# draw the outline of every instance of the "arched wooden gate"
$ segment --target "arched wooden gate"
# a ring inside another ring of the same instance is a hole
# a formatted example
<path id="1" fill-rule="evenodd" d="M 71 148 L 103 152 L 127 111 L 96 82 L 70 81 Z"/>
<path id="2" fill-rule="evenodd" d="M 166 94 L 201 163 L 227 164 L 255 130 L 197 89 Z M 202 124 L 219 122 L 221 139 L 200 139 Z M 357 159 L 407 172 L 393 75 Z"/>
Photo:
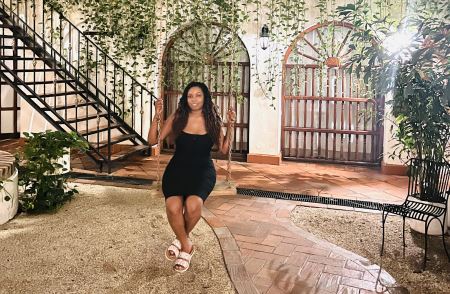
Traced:
<path id="1" fill-rule="evenodd" d="M 383 99 L 371 97 L 367 85 L 343 68 L 345 61 L 351 53 L 348 45 L 352 27 L 347 24 L 336 22 L 311 27 L 299 35 L 285 54 L 283 69 L 282 130 L 282 155 L 284 159 L 330 161 L 330 162 L 379 164 L 382 147 L 382 126 L 380 117 L 383 113 L 384 103 Z"/>
<path id="2" fill-rule="evenodd" d="M 202 81 L 207 84 L 211 92 L 213 100 L 219 108 L 220 113 L 226 125 L 226 111 L 232 105 L 236 112 L 235 134 L 232 149 L 232 159 L 237 160 L 245 160 L 248 152 L 249 124 L 250 74 L 250 64 L 248 52 L 241 40 L 228 29 L 215 24 L 207 25 L 197 23 L 179 32 L 168 45 L 163 59 L 164 79 L 163 95 L 165 103 L 164 114 L 166 118 L 175 111 L 184 88 L 190 81 Z M 173 150 L 174 146 L 165 143 L 163 150 L 168 151 Z M 233 67 L 233 60 L 238 60 Z"/>

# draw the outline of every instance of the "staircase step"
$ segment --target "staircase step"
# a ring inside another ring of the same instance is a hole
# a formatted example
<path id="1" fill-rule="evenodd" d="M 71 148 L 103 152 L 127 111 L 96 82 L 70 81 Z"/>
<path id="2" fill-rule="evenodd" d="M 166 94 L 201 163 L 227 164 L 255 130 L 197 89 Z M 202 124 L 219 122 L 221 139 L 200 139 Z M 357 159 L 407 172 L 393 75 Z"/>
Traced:
<path id="1" fill-rule="evenodd" d="M 10 45 L 4 46 L 0 45 L 0 49 L 10 50 L 15 49 L 13 48 L 24 50 L 22 49 L 29 50 L 31 51 L 32 49 L 32 47 L 24 46 L 18 46 L 14 47 Z"/>
<path id="2" fill-rule="evenodd" d="M 54 80 L 42 81 L 34 81 L 24 82 L 28 85 L 41 85 L 45 84 L 62 83 L 72 83 L 77 81 L 75 80 L 70 79 L 68 80 L 60 80 L 52 81 Z"/>
<path id="3" fill-rule="evenodd" d="M 0 38 L 7 39 L 22 39 L 33 40 L 33 37 L 26 35 L 0 35 Z"/>
<path id="4" fill-rule="evenodd" d="M 14 28 L 15 26 L 7 24 L 2 23 L 1 25 L 0 23 L 0 28 L 6 28 L 11 29 L 9 28 Z"/>
<path id="5" fill-rule="evenodd" d="M 149 148 L 149 146 L 143 145 L 137 145 L 127 149 L 125 149 L 119 152 L 112 155 L 111 156 L 111 161 L 116 161 L 122 159 L 135 153 L 141 151 L 143 151 Z"/>
<path id="6" fill-rule="evenodd" d="M 18 68 L 20 69 L 15 69 L 12 71 L 23 72 L 43 72 L 52 71 L 56 72 L 59 71 L 63 71 L 63 69 L 59 68 L 37 68 L 31 69 L 27 68 L 23 69 Z"/>
<path id="7" fill-rule="evenodd" d="M 80 115 L 79 113 L 77 117 L 71 117 L 66 119 L 65 122 L 70 123 L 68 124 L 72 123 L 89 120 L 95 119 L 97 118 L 97 114 L 90 114 L 86 116 L 85 114 Z M 102 112 L 98 114 L 100 116 L 98 117 L 103 117 L 107 116 L 107 114 L 106 112 Z M 60 121 L 59 123 L 61 124 L 65 123 Z"/>
<path id="8" fill-rule="evenodd" d="M 48 57 L 45 58 L 41 57 L 31 57 L 13 56 L 0 56 L 0 60 L 8 60 L 29 61 L 34 61 L 34 60 L 39 61 L 43 61 L 45 60 L 52 61 L 55 59 Z"/>
<path id="9" fill-rule="evenodd" d="M 94 127 L 87 130 L 78 131 L 78 134 L 82 136 L 90 135 L 93 134 L 102 132 L 108 130 L 108 125 L 102 125 L 104 126 Z M 120 125 L 116 123 L 111 123 L 110 128 L 113 129 L 120 127 Z"/>
<path id="10" fill-rule="evenodd" d="M 136 137 L 136 134 L 125 134 L 112 138 L 111 139 L 111 145 L 119 143 L 127 140 L 132 139 Z M 108 146 L 108 139 L 98 142 L 89 142 L 94 148 L 98 148 L 100 149 Z"/>
<path id="11" fill-rule="evenodd" d="M 75 103 L 69 103 L 65 105 L 59 105 L 55 107 L 54 106 L 54 110 L 61 110 L 74 108 L 79 107 L 83 107 L 92 105 L 96 105 L 98 103 L 95 101 L 82 101 L 77 104 Z"/>
<path id="12" fill-rule="evenodd" d="M 63 96 L 68 95 L 66 96 L 73 95 L 77 95 L 87 93 L 84 91 L 66 91 L 68 92 L 52 93 L 38 94 L 39 97 L 44 98 L 54 97 Z M 27 97 L 33 98 L 36 96 L 30 95 Z"/>
<path id="13" fill-rule="evenodd" d="M 12 71 L 22 72 L 26 72 L 24 73 L 31 72 L 56 72 L 63 71 L 63 69 L 46 68 L 40 68 L 36 69 L 16 69 Z"/>
<path id="14" fill-rule="evenodd" d="M 6 36 L 5 32 L 1 32 L 3 33 L 1 34 L 0 35 L 1 38 L 16 39 L 21 38 L 19 39 L 24 39 L 33 40 L 33 37 L 29 35 L 19 34 L 12 34 L 14 35 L 7 34 Z"/>
<path id="15" fill-rule="evenodd" d="M 111 155 L 111 161 L 115 161 L 123 159 L 136 153 L 140 151 L 142 151 L 146 150 L 150 147 L 146 145 L 130 145 L 130 147 L 120 151 Z M 96 153 L 93 152 L 91 153 L 94 158 L 99 161 L 104 162 L 103 158 L 102 158 Z M 107 158 L 106 150 L 104 150 L 100 153 L 106 158 Z"/>

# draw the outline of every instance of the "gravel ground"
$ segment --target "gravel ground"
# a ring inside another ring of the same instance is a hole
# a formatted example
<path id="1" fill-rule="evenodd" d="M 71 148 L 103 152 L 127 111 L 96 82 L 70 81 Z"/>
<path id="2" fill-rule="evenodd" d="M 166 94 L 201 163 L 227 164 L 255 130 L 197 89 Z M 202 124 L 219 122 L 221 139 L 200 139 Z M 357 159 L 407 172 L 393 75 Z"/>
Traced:
<path id="1" fill-rule="evenodd" d="M 431 294 L 437 294 L 450 293 L 450 264 L 445 253 L 441 237 L 429 237 L 428 261 L 426 271 L 420 272 L 423 255 L 424 241 L 423 235 L 411 230 L 407 222 L 406 229 L 406 245 L 405 258 L 401 257 L 403 253 L 402 238 L 402 218 L 394 216 L 389 216 L 386 223 L 385 252 L 382 261 L 379 255 L 381 240 L 381 214 L 317 208 L 299 206 L 291 212 L 291 220 L 298 226 L 321 238 L 362 256 L 379 265 L 395 278 L 399 286 L 394 293 Z M 450 251 L 450 237 L 446 236 L 447 247 Z"/>
<path id="2" fill-rule="evenodd" d="M 163 199 L 150 196 L 148 191 L 132 189 L 78 184 L 79 194 L 55 214 L 30 215 L 21 214 L 8 223 L 0 226 L 0 293 L 201 293 L 236 293 L 224 265 L 219 243 L 211 229 L 202 219 L 194 230 L 192 238 L 197 247 L 190 269 L 185 274 L 178 274 L 172 268 L 173 264 L 165 259 L 164 251 L 174 237 L 166 220 Z"/>

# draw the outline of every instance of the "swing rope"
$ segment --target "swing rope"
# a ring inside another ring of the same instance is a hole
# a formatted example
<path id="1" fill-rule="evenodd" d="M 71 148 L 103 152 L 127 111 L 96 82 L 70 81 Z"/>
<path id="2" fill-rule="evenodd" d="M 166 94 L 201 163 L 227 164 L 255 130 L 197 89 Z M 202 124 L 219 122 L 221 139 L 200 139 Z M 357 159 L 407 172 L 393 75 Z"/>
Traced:
<path id="1" fill-rule="evenodd" d="M 160 140 L 161 128 L 161 118 L 159 113 L 156 113 L 157 119 L 157 144 L 158 148 L 157 155 L 157 168 L 156 177 L 157 181 L 156 184 L 159 190 L 160 184 L 160 154 L 161 150 L 160 146 L 161 144 Z"/>
<path id="2" fill-rule="evenodd" d="M 232 149 L 231 142 L 233 137 L 234 131 L 234 126 L 230 127 L 230 133 L 227 139 L 228 139 L 228 151 L 227 170 L 227 175 L 226 180 L 228 184 L 230 184 L 231 176 L 231 165 Z M 227 123 L 230 124 L 230 122 Z"/>
<path id="3" fill-rule="evenodd" d="M 232 59 L 230 77 L 230 81 L 231 83 L 229 89 L 230 93 L 229 98 L 229 104 L 228 111 L 230 111 L 234 101 L 233 100 L 233 85 L 236 81 L 235 75 L 236 67 L 236 42 L 234 41 L 231 48 L 232 52 Z M 228 128 L 230 129 L 230 133 L 228 137 L 228 153 L 227 170 L 227 174 L 226 181 L 228 185 L 230 185 L 231 175 L 231 162 L 232 148 L 231 143 L 234 133 L 234 123 L 230 126 L 231 122 L 228 120 Z M 232 21 L 232 41 L 235 36 L 236 28 L 236 23 L 235 14 L 233 14 Z M 232 5 L 233 9 L 236 9 L 236 5 L 235 0 L 233 0 Z M 235 94 L 238 91 L 234 91 Z"/>

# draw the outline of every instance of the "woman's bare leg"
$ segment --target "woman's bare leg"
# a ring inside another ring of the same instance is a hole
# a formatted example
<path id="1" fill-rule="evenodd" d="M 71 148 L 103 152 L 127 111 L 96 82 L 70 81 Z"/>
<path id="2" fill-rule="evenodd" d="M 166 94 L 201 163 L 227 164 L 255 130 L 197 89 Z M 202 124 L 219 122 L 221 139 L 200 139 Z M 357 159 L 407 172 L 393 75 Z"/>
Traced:
<path id="1" fill-rule="evenodd" d="M 188 236 L 200 219 L 202 210 L 203 202 L 202 198 L 196 195 L 191 195 L 186 198 L 185 205 L 184 218 L 185 226 L 185 230 Z"/>
<path id="2" fill-rule="evenodd" d="M 186 226 L 185 221 L 183 214 L 183 196 L 171 196 L 166 199 L 166 212 L 169 223 L 178 240 L 180 241 L 181 245 L 181 250 L 184 251 L 192 247 L 192 244 L 188 238 L 188 234 L 186 233 L 185 226 Z"/>

